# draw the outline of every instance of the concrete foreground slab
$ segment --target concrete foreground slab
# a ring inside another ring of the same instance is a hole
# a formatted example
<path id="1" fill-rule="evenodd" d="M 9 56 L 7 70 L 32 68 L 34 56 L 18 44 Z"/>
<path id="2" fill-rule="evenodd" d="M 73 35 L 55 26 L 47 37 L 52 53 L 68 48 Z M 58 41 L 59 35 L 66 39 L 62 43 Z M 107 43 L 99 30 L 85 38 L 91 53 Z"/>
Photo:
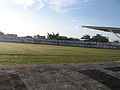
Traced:
<path id="1" fill-rule="evenodd" d="M 108 62 L 106 63 L 101 63 L 77 64 L 69 64 L 51 65 L 40 65 L 24 66 L 0 67 L 0 90 L 120 90 L 120 62 Z"/>

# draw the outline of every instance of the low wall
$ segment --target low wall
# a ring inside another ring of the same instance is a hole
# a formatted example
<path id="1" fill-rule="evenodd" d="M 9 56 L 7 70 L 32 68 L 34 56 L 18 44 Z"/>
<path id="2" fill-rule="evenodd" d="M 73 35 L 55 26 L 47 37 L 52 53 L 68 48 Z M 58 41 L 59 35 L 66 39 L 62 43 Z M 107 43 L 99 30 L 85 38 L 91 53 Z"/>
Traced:
<path id="1" fill-rule="evenodd" d="M 82 47 L 86 47 L 95 48 L 99 48 L 112 49 L 120 49 L 120 43 L 109 42 L 107 43 L 94 42 L 90 42 L 78 41 L 73 41 L 59 40 L 45 40 L 47 41 L 42 41 L 39 43 L 44 44 L 55 45 L 68 46 Z"/>
<path id="2" fill-rule="evenodd" d="M 98 48 L 113 49 L 120 49 L 120 43 L 109 42 L 107 43 L 93 42 L 78 41 L 74 41 L 60 40 L 40 40 L 32 38 L 25 38 L 21 37 L 13 38 L 4 37 L 0 37 L 0 41 L 9 42 L 25 43 L 31 43 L 42 44 L 53 45 L 68 46 L 83 47 Z"/>

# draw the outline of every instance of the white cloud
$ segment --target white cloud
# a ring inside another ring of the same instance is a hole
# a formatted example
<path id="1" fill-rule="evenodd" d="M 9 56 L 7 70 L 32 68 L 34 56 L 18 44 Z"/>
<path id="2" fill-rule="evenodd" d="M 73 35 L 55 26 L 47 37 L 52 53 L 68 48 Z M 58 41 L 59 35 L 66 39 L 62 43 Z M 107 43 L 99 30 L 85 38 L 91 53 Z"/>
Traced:
<path id="1" fill-rule="evenodd" d="M 80 8 L 80 4 L 81 6 L 83 3 L 87 3 L 92 0 L 44 0 L 47 1 L 49 4 L 50 8 L 57 12 L 66 12 L 70 10 L 71 9 L 79 9 Z M 70 7 L 73 6 L 72 8 Z"/>
<path id="2" fill-rule="evenodd" d="M 43 1 L 44 0 L 37 0 L 39 1 L 39 5 L 36 9 L 37 11 L 43 8 L 45 5 Z"/>
<path id="3" fill-rule="evenodd" d="M 13 0 L 15 4 L 20 5 L 24 7 L 24 9 L 26 9 L 33 6 L 36 2 L 38 3 L 39 1 L 39 4 L 37 4 L 36 9 L 37 10 L 38 10 L 42 9 L 45 5 L 46 4 L 47 4 L 49 8 L 57 12 L 67 12 L 68 11 L 70 6 L 77 4 L 81 5 L 82 3 L 86 3 L 91 0 Z M 79 7 L 74 7 L 77 8 Z"/>
<path id="4" fill-rule="evenodd" d="M 35 2 L 35 0 L 14 0 L 15 4 L 20 5 L 24 7 L 24 9 L 28 9 L 27 8 L 32 6 Z"/>
<path id="5" fill-rule="evenodd" d="M 73 3 L 77 0 L 46 0 L 49 4 L 50 8 L 57 12 L 66 12 L 68 7 L 73 4 L 75 4 Z"/>

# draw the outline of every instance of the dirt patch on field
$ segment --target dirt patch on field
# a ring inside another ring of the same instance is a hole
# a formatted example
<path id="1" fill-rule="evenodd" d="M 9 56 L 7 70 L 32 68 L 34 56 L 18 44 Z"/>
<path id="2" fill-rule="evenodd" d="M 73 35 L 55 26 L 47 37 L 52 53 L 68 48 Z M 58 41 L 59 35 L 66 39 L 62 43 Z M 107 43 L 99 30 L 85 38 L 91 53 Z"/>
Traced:
<path id="1" fill-rule="evenodd" d="M 120 72 L 119 68 L 120 66 L 120 62 L 110 62 L 108 63 L 101 63 L 91 64 L 93 63 L 87 64 L 69 64 L 51 65 L 41 65 L 23 66 L 4 67 L 0 67 L 0 90 L 120 90 L 120 85 L 119 87 L 120 81 Z"/>

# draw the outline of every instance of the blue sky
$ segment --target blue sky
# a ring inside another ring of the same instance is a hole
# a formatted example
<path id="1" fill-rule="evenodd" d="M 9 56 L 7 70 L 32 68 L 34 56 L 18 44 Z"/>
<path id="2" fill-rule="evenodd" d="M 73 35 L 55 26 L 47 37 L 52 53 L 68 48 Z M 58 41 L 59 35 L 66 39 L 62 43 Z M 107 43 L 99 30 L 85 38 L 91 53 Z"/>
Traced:
<path id="1" fill-rule="evenodd" d="M 88 34 L 92 36 L 96 34 L 100 34 L 104 36 L 110 37 L 110 39 L 111 41 L 116 40 L 118 40 L 118 38 L 112 34 L 106 32 L 93 30 L 81 28 L 81 25 L 86 25 L 101 26 L 105 26 L 120 27 L 120 0 L 0 0 L 0 30 L 6 33 L 12 33 L 17 34 L 20 36 L 30 35 L 33 36 L 37 34 L 43 35 L 47 35 L 47 33 L 53 33 L 51 32 L 59 33 L 64 36 L 80 38 L 82 36 L 86 34 Z"/>

